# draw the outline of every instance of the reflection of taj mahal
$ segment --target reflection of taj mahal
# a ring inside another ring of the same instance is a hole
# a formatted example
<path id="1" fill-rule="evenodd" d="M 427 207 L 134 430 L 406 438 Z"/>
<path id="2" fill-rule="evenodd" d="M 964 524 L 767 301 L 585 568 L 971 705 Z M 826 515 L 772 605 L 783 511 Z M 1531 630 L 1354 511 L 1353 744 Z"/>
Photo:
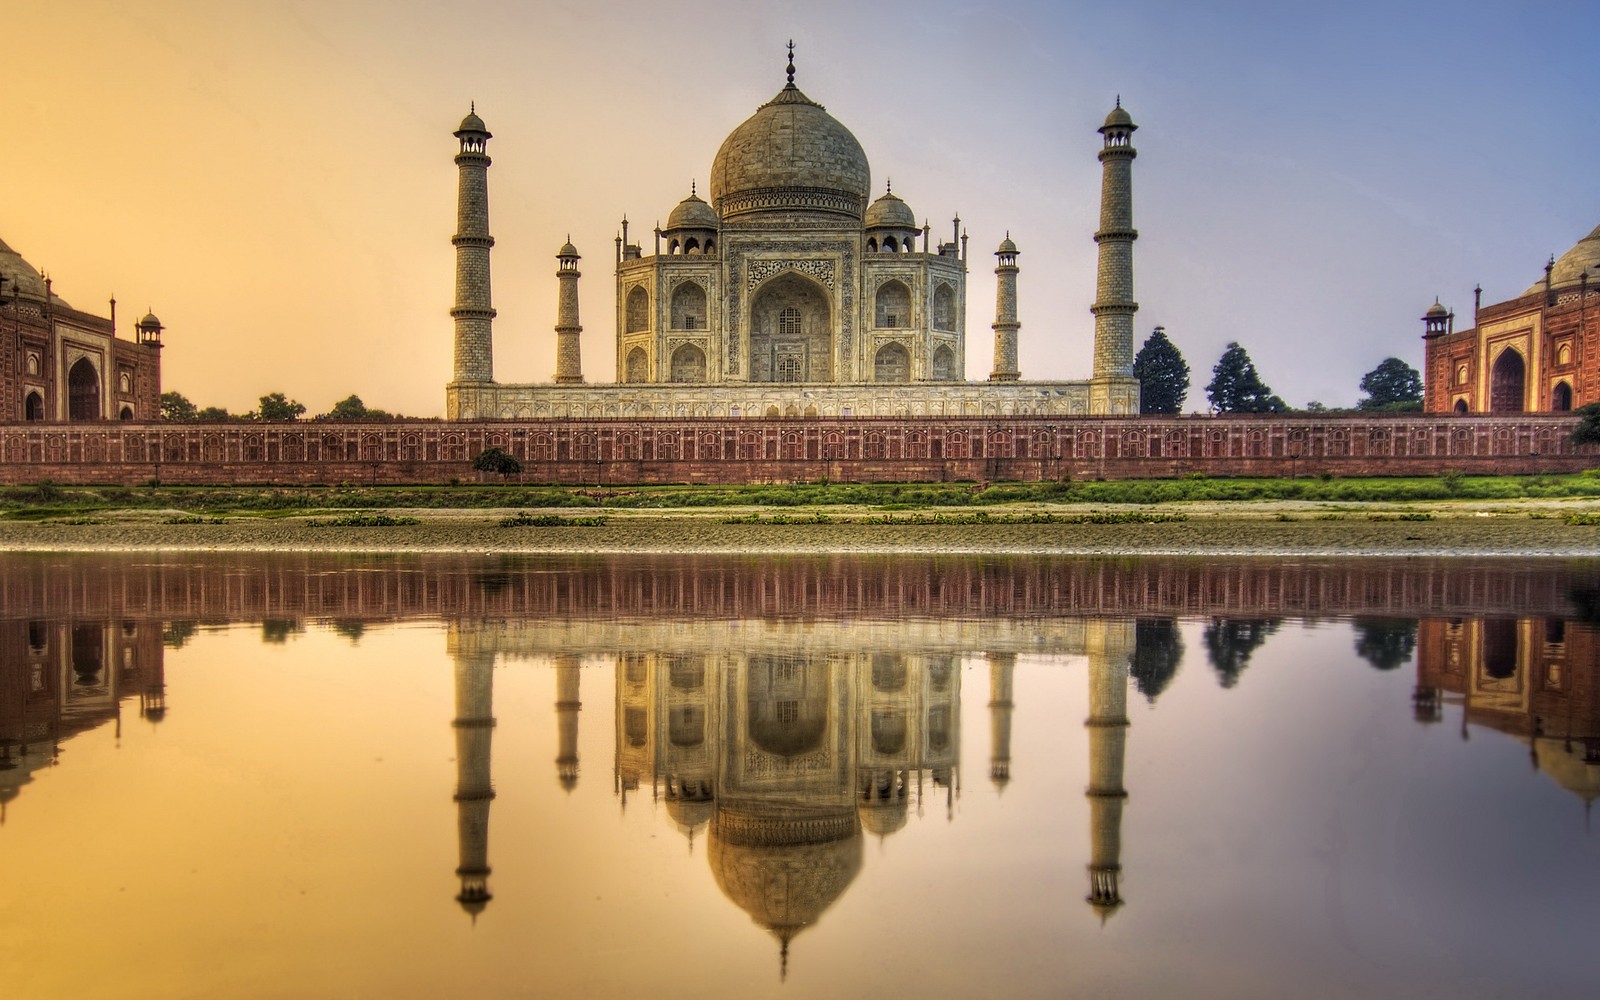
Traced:
<path id="1" fill-rule="evenodd" d="M 605 655 L 615 663 L 615 790 L 622 806 L 644 794 L 691 843 L 704 836 L 713 877 L 722 893 L 778 939 L 785 962 L 791 938 L 812 924 L 848 889 L 863 865 L 864 836 L 891 837 L 932 801 L 939 815 L 949 817 L 960 786 L 962 662 L 983 648 L 989 675 L 990 779 L 998 789 L 1010 782 L 1014 667 L 1019 651 L 1083 657 L 1089 662 L 1089 903 L 1104 918 L 1120 905 L 1120 835 L 1132 622 L 1070 619 L 1044 628 L 994 628 L 977 648 L 968 633 L 895 631 L 885 623 L 771 622 L 766 634 L 733 645 L 687 637 L 677 626 L 643 625 L 593 641 L 567 631 L 505 623 L 456 622 L 449 644 L 456 666 L 461 905 L 476 916 L 490 901 L 488 851 L 493 666 L 497 655 L 546 657 L 554 668 L 558 725 L 557 778 L 568 790 L 578 782 L 579 655 Z"/>
<path id="2" fill-rule="evenodd" d="M 1119 103 L 1099 130 L 1104 137 L 1097 301 L 1094 306 L 1094 378 L 1083 382 L 1023 382 L 1018 366 L 1017 247 L 1008 234 L 998 246 L 993 365 L 988 382 L 966 382 L 968 237 L 957 217 L 944 239 L 886 184 L 875 199 L 865 150 L 850 130 L 795 86 L 792 47 L 786 86 L 728 135 L 712 162 L 705 200 L 694 184 L 647 249 L 631 240 L 625 219 L 616 240 L 616 384 L 586 387 L 580 365 L 577 250 L 570 241 L 559 250 L 556 370 L 551 385 L 507 385 L 494 382 L 487 173 L 489 131 L 481 118 L 470 112 L 454 135 L 460 140 L 454 373 L 446 395 L 450 419 L 567 417 L 914 416 L 1084 415 L 1137 413 L 1139 385 L 1133 377 L 1131 165 L 1133 121 Z"/>

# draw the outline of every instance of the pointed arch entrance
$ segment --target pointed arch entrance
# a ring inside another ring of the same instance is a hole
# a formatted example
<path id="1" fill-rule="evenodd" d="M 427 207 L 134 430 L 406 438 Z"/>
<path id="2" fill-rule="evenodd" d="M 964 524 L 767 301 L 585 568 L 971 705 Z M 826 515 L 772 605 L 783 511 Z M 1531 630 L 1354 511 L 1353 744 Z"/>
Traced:
<path id="1" fill-rule="evenodd" d="M 750 379 L 757 382 L 828 382 L 833 380 L 834 337 L 829 299 L 822 287 L 809 279 L 790 271 L 766 283 L 752 299 L 750 319 Z"/>
<path id="2" fill-rule="evenodd" d="M 1559 412 L 1570 411 L 1573 407 L 1573 396 L 1572 389 L 1569 383 L 1562 381 L 1557 384 L 1552 391 L 1551 400 L 1551 410 Z"/>
<path id="3" fill-rule="evenodd" d="M 1491 372 L 1490 413 L 1516 413 L 1524 411 L 1526 367 L 1521 354 L 1513 348 L 1507 348 L 1497 357 Z"/>
<path id="4" fill-rule="evenodd" d="M 69 419 L 75 421 L 96 420 L 101 418 L 99 373 L 88 357 L 80 359 L 70 367 L 68 378 L 69 406 Z"/>

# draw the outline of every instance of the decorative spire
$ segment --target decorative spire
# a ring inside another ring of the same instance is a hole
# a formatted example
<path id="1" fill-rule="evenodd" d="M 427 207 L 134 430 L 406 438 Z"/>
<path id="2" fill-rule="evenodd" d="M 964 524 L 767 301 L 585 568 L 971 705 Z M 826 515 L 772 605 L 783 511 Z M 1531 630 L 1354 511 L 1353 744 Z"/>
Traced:
<path id="1" fill-rule="evenodd" d="M 794 62 L 794 53 L 795 47 L 794 42 L 790 39 L 787 46 L 788 52 L 788 63 L 786 68 L 787 76 L 787 88 L 794 88 L 795 67 Z"/>
<path id="2" fill-rule="evenodd" d="M 886 176 L 886 194 L 892 194 L 892 178 Z"/>
<path id="3" fill-rule="evenodd" d="M 691 197 L 697 196 L 696 180 L 692 178 L 691 181 Z"/>
<path id="4" fill-rule="evenodd" d="M 1115 107 L 1119 109 L 1121 108 L 1120 101 L 1120 94 L 1116 94 Z"/>
<path id="5" fill-rule="evenodd" d="M 469 112 L 475 114 L 475 100 L 471 100 L 469 103 Z"/>

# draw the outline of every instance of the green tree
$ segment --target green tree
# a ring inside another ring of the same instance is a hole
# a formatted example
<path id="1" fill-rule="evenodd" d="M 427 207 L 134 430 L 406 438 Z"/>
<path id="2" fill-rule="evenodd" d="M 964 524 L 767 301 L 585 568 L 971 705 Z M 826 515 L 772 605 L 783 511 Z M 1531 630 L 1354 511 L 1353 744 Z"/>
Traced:
<path id="1" fill-rule="evenodd" d="M 1396 357 L 1388 357 L 1362 378 L 1359 387 L 1367 396 L 1358 403 L 1358 408 L 1364 410 L 1382 410 L 1413 406 L 1420 407 L 1423 395 L 1423 384 L 1420 374 L 1408 364 Z"/>
<path id="2" fill-rule="evenodd" d="M 1416 648 L 1417 636 L 1417 624 L 1414 620 L 1363 617 L 1355 619 L 1353 623 L 1356 635 L 1355 652 L 1375 668 L 1384 671 L 1396 669 L 1410 660 Z"/>
<path id="3" fill-rule="evenodd" d="M 221 422 L 233 419 L 232 415 L 225 408 L 216 406 L 207 406 L 199 410 L 196 415 L 196 419 L 203 422 Z"/>
<path id="4" fill-rule="evenodd" d="M 476 471 L 501 474 L 503 480 L 508 480 L 510 475 L 522 473 L 522 463 L 513 455 L 496 446 L 485 449 L 474 461 L 473 466 Z"/>
<path id="5" fill-rule="evenodd" d="M 1577 411 L 1580 416 L 1579 422 L 1572 432 L 1571 439 L 1576 444 L 1600 444 L 1600 401 L 1583 406 Z"/>
<path id="6" fill-rule="evenodd" d="M 288 399 L 283 392 L 274 392 L 260 397 L 258 408 L 254 415 L 258 419 L 266 421 L 280 421 L 295 420 L 305 413 L 306 408 L 302 403 Z"/>
<path id="7" fill-rule="evenodd" d="M 161 393 L 160 400 L 160 411 L 162 419 L 168 421 L 195 421 L 198 417 L 198 410 L 192 402 L 180 393 L 173 391 Z"/>
<path id="8" fill-rule="evenodd" d="M 1176 618 L 1138 619 L 1135 624 L 1135 642 L 1130 664 L 1130 675 L 1135 680 L 1138 691 L 1152 703 L 1171 681 L 1177 672 L 1184 649 Z"/>
<path id="9" fill-rule="evenodd" d="M 1177 414 L 1181 411 L 1190 386 L 1190 369 L 1178 350 L 1167 337 L 1163 327 L 1157 326 L 1136 355 L 1132 371 L 1141 384 L 1140 412 L 1152 414 Z"/>
<path id="10" fill-rule="evenodd" d="M 1213 379 L 1205 389 L 1213 411 L 1218 414 L 1241 413 L 1285 412 L 1290 408 L 1262 380 L 1246 351 L 1236 342 L 1231 342 L 1213 369 Z"/>
<path id="11" fill-rule="evenodd" d="M 1280 622 L 1272 619 L 1241 619 L 1215 618 L 1205 628 L 1202 637 L 1212 664 L 1223 688 L 1233 687 L 1255 651 L 1278 629 Z"/>
<path id="12" fill-rule="evenodd" d="M 377 420 L 393 420 L 393 415 L 384 410 L 367 407 L 358 395 L 353 394 L 335 403 L 328 413 L 320 415 L 316 419 L 338 421 Z"/>

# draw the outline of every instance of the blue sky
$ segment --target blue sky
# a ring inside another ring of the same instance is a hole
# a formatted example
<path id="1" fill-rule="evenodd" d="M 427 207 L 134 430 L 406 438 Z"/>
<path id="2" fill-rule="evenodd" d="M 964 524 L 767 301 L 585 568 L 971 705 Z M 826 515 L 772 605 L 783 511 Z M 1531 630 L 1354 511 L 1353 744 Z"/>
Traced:
<path id="1" fill-rule="evenodd" d="M 941 234 L 958 211 L 971 237 L 967 373 L 981 379 L 991 367 L 992 250 L 1008 229 L 1020 247 L 1021 364 L 1025 378 L 1084 378 L 1090 363 L 1100 121 L 1119 93 L 1139 124 L 1135 185 L 1137 339 L 1162 323 L 1194 369 L 1193 410 L 1227 341 L 1242 342 L 1271 386 L 1293 404 L 1353 405 L 1360 376 L 1390 354 L 1421 365 L 1420 315 L 1436 294 L 1469 326 L 1474 283 L 1489 303 L 1518 294 L 1600 220 L 1600 131 L 1592 40 L 1600 34 L 1600 5 L 1029 3 L 730 3 L 110 2 L 62 0 L 10 13 L 8 35 L 31 40 L 7 60 L 8 141 L 0 149 L 0 181 L 9 189 L 1 237 L 57 279 L 56 289 L 76 306 L 98 308 L 115 293 L 122 327 L 149 306 L 169 325 L 165 382 L 199 402 L 248 409 L 263 392 L 284 391 L 319 411 L 351 391 L 386 409 L 437 415 L 449 369 L 455 126 L 472 99 L 490 126 L 498 380 L 547 381 L 554 369 L 555 250 L 570 233 L 583 255 L 584 372 L 592 382 L 614 377 L 612 240 L 623 213 L 646 230 L 706 175 L 720 140 L 783 84 L 784 42 L 796 40 L 799 85 L 856 133 L 871 160 L 875 190 L 885 181 Z"/>

